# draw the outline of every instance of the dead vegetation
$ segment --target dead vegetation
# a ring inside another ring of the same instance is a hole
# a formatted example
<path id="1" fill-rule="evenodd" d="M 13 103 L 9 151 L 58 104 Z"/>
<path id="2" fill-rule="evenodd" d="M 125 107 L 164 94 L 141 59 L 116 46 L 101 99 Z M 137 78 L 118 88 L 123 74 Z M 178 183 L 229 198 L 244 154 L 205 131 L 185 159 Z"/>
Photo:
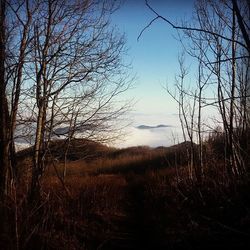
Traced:
<path id="1" fill-rule="evenodd" d="M 50 163 L 41 181 L 42 194 L 30 203 L 27 199 L 24 181 L 18 184 L 24 188 L 14 189 L 4 210 L 9 222 L 8 229 L 8 234 L 1 233 L 1 248 L 6 246 L 10 249 L 81 249 L 89 250 L 100 249 L 218 249 L 225 245 L 229 249 L 243 249 L 250 244 L 249 240 L 250 230 L 250 203 L 249 199 L 250 183 L 249 174 L 233 179 L 229 179 L 223 165 L 215 153 L 216 148 L 207 147 L 207 157 L 211 160 L 207 162 L 204 180 L 202 184 L 189 177 L 187 168 L 184 161 L 185 157 L 185 144 L 167 148 L 159 148 L 137 147 L 125 149 L 110 149 L 105 146 L 97 148 L 102 148 L 102 155 L 87 159 L 80 154 L 80 144 L 78 140 L 78 150 L 79 160 L 67 160 L 67 175 L 63 182 L 57 177 L 63 174 L 63 162 L 58 161 L 55 165 L 57 173 Z M 27 159 L 22 157 L 19 163 L 28 166 Z M 60 149 L 60 145 L 64 141 L 57 141 L 55 148 Z"/>

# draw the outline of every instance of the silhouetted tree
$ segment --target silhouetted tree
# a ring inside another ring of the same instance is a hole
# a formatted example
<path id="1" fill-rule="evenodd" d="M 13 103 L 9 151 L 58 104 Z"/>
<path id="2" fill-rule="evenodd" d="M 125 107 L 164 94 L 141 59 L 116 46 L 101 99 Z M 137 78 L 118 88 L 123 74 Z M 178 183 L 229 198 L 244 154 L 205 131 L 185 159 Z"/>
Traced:
<path id="1" fill-rule="evenodd" d="M 28 128 L 29 136 L 34 144 L 32 179 L 29 192 L 39 190 L 39 179 L 44 171 L 46 158 L 50 152 L 50 140 L 58 136 L 64 138 L 70 144 L 70 138 L 77 136 L 105 141 L 117 138 L 120 127 L 115 127 L 120 120 L 121 115 L 129 109 L 129 104 L 118 100 L 118 96 L 129 88 L 132 80 L 127 73 L 127 67 L 122 60 L 121 55 L 126 51 L 124 35 L 120 34 L 110 26 L 110 16 L 121 4 L 117 1 L 109 0 L 101 1 L 97 0 L 85 1 L 54 0 L 38 1 L 23 0 L 17 1 L 1 0 L 1 21 L 0 25 L 1 39 L 0 44 L 1 86 L 0 90 L 1 98 L 1 131 L 0 135 L 1 171 L 1 193 L 6 189 L 6 181 L 15 178 L 15 137 L 25 133 Z"/>
<path id="2" fill-rule="evenodd" d="M 198 132 L 199 144 L 201 144 L 201 109 L 205 107 L 217 107 L 219 111 L 224 131 L 224 148 L 225 166 L 229 176 L 240 175 L 245 172 L 248 165 L 248 160 L 249 147 L 248 143 L 249 129 L 249 74 L 248 74 L 250 55 L 249 32 L 248 22 L 249 20 L 249 2 L 233 0 L 231 1 L 197 1 L 195 7 L 194 24 L 176 25 L 167 18 L 155 11 L 153 7 L 146 0 L 146 5 L 156 15 L 151 21 L 140 33 L 138 39 L 147 28 L 154 22 L 159 19 L 164 21 L 175 29 L 182 31 L 181 41 L 189 55 L 197 59 L 198 65 L 198 84 L 197 88 L 198 92 L 188 93 L 183 87 L 182 92 L 190 97 L 198 100 Z M 211 92 L 213 91 L 218 94 L 213 98 L 208 96 L 203 93 L 204 86 L 209 86 Z M 200 166 L 202 169 L 202 146 L 200 145 L 199 155 L 200 161 Z M 190 39 L 189 48 L 184 41 L 185 38 Z M 201 79 L 202 75 L 206 75 L 206 79 Z M 197 172 L 202 173 L 202 171 Z"/>

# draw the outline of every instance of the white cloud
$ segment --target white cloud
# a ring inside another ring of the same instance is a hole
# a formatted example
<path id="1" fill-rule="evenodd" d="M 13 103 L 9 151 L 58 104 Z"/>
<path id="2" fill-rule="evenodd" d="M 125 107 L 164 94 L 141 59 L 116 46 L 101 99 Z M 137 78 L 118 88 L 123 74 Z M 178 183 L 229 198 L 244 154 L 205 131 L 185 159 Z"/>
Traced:
<path id="1" fill-rule="evenodd" d="M 134 122 L 127 130 L 128 135 L 123 142 L 119 142 L 116 146 L 121 147 L 125 147 L 143 145 L 147 145 L 152 147 L 163 146 L 169 146 L 177 143 L 182 141 L 182 136 L 181 130 L 179 124 L 178 116 L 170 114 L 168 115 L 161 113 L 156 114 L 148 113 L 133 113 Z M 142 125 L 152 126 L 156 126 L 160 124 L 165 124 L 171 127 L 167 127 L 148 129 L 139 129 L 135 127 Z"/>

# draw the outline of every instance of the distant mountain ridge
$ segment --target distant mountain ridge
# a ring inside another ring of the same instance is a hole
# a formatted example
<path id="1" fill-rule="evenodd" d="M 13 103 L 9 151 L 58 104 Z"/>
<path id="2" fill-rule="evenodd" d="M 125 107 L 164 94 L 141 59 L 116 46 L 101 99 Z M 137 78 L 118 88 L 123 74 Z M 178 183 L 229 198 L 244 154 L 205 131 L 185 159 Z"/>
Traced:
<path id="1" fill-rule="evenodd" d="M 140 125 L 135 128 L 139 129 L 153 129 L 164 128 L 171 127 L 171 125 L 159 124 L 160 125 L 152 126 L 144 125 Z"/>

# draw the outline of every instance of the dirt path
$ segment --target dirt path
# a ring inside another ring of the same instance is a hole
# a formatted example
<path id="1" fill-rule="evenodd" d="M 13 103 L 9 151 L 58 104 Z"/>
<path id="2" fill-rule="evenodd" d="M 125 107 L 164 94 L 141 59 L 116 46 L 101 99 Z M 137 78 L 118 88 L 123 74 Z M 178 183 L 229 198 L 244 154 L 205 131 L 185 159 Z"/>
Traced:
<path id="1" fill-rule="evenodd" d="M 155 230 L 157 225 L 152 225 L 148 217 L 148 213 L 145 209 L 144 204 L 144 182 L 139 180 L 137 176 L 130 176 L 126 178 L 127 182 L 128 194 L 128 200 L 126 206 L 126 215 L 124 219 L 117 222 L 117 232 L 114 232 L 113 237 L 102 244 L 98 249 L 107 250 L 141 250 L 139 249 L 148 250 L 157 250 L 166 249 L 159 238 Z"/>

